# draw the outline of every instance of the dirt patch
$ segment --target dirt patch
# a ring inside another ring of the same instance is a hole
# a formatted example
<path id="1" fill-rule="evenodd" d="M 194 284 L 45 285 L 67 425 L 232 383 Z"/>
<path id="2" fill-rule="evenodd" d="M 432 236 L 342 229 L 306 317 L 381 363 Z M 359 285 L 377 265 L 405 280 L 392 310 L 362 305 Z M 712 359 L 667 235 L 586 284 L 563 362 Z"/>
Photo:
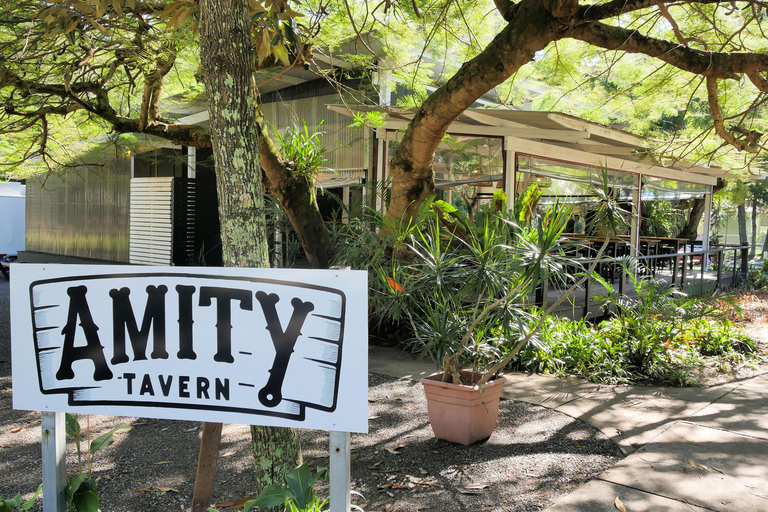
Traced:
<path id="1" fill-rule="evenodd" d="M 622 458 L 619 449 L 599 431 L 567 416 L 545 408 L 514 401 L 502 401 L 498 428 L 488 441 L 468 448 L 435 440 L 428 424 L 425 401 L 419 383 L 371 374 L 369 385 L 370 433 L 352 435 L 352 487 L 366 498 L 353 500 L 367 511 L 531 511 L 543 509 Z M 134 432 L 118 434 L 116 444 L 95 456 L 91 464 L 102 495 L 101 507 L 105 512 L 188 511 L 192 493 L 201 426 L 197 423 L 94 415 L 89 420 L 93 437 L 124 421 L 134 426 Z M 7 284 L 0 282 L 0 411 L 0 496 L 6 498 L 21 492 L 29 497 L 41 482 L 40 413 L 12 410 Z M 216 476 L 214 501 L 236 500 L 254 493 L 251 450 L 248 426 L 225 424 Z M 768 292 L 743 296 L 744 314 L 738 325 L 757 341 L 762 351 L 768 349 Z M 325 432 L 303 431 L 301 436 L 305 459 L 315 466 L 327 465 L 328 438 Z M 69 443 L 67 453 L 70 476 L 76 472 L 77 462 L 73 444 Z M 741 375 L 728 375 L 717 378 L 734 379 Z M 43 510 L 39 502 L 32 510 Z"/>

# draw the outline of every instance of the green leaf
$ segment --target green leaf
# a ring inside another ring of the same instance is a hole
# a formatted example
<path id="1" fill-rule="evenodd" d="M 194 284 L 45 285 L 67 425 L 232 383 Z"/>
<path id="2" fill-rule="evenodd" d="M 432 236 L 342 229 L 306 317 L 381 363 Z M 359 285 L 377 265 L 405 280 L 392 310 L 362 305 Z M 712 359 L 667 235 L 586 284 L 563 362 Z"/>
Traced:
<path id="1" fill-rule="evenodd" d="M 133 431 L 132 427 L 125 423 L 121 423 L 108 432 L 100 436 L 93 440 L 90 446 L 90 453 L 95 453 L 111 445 L 114 441 L 114 433 L 120 430 L 124 430 Z"/>
<path id="2" fill-rule="evenodd" d="M 72 504 L 76 512 L 99 512 L 98 501 L 99 501 L 97 485 L 95 481 L 90 479 L 85 479 L 74 494 Z"/>
<path id="3" fill-rule="evenodd" d="M 8 510 L 12 510 L 12 508 L 16 507 L 20 504 L 21 500 L 21 494 L 17 494 L 14 498 L 6 500 L 3 500 L 3 504 L 9 506 Z"/>
<path id="4" fill-rule="evenodd" d="M 293 493 L 299 509 L 304 509 L 309 502 L 313 501 L 314 495 L 312 486 L 318 477 L 312 478 L 309 466 L 306 462 L 300 466 L 291 470 L 286 473 L 286 480 L 288 487 Z"/>
<path id="5" fill-rule="evenodd" d="M 246 512 L 252 507 L 265 507 L 269 508 L 279 506 L 289 500 L 296 499 L 295 495 L 290 489 L 280 485 L 271 485 L 264 488 L 257 498 L 255 500 L 251 500 L 245 503 L 244 510 Z"/>
<path id="6" fill-rule="evenodd" d="M 81 429 L 78 421 L 76 416 L 68 413 L 66 413 L 66 437 L 71 439 L 75 439 L 79 437 L 81 433 Z"/>
<path id="7" fill-rule="evenodd" d="M 65 494 L 67 498 L 67 502 L 71 504 L 73 500 L 75 494 L 81 485 L 83 481 L 87 479 L 87 473 L 80 473 L 71 479 L 66 485 L 64 489 Z"/>
<path id="8" fill-rule="evenodd" d="M 37 498 L 42 492 L 42 488 L 43 488 L 42 484 L 40 484 L 33 497 L 29 500 L 20 505 L 23 510 L 28 510 L 33 506 L 35 501 Z"/>

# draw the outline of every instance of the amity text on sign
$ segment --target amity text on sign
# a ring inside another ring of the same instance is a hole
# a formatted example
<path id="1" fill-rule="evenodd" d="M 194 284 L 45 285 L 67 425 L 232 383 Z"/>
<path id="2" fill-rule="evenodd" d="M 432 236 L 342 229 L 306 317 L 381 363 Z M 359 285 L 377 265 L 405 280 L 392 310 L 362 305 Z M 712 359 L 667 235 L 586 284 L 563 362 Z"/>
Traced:
<path id="1" fill-rule="evenodd" d="M 367 432 L 367 278 L 365 272 L 256 269 L 165 268 L 21 264 L 14 267 L 11 295 L 14 409 L 83 412 L 162 418 L 288 426 L 352 432 Z"/>

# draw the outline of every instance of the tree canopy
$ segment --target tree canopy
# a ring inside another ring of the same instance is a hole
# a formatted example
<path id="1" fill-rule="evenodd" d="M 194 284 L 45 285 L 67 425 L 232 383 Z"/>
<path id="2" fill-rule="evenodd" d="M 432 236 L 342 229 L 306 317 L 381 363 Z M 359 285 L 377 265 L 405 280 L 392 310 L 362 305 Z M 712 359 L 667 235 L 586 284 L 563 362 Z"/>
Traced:
<path id="1" fill-rule="evenodd" d="M 756 158 L 763 150 L 768 63 L 765 4 L 758 0 L 738 2 L 725 1 L 617 0 L 580 2 L 576 0 L 501 0 L 475 2 L 467 0 L 391 1 L 305 0 L 288 5 L 287 0 L 250 0 L 252 41 L 258 66 L 301 65 L 310 58 L 310 52 L 347 52 L 348 60 L 386 70 L 410 91 L 402 101 L 419 108 L 390 164 L 392 200 L 388 214 L 393 223 L 409 218 L 434 188 L 431 159 L 453 118 L 488 94 L 511 106 L 565 111 L 607 124 L 620 124 L 658 141 L 653 159 L 663 162 L 684 158 L 697 163 L 722 164 L 755 172 Z M 6 134 L 1 162 L 8 166 L 32 157 L 37 163 L 64 162 L 67 148 L 56 128 L 66 127 L 66 136 L 94 125 L 104 132 L 153 134 L 184 145 L 210 145 L 209 133 L 199 126 L 175 124 L 160 114 L 159 101 L 163 94 L 196 91 L 196 4 L 190 0 L 171 2 L 148 0 L 98 0 L 47 2 L 11 0 L 0 12 L 0 98 L 5 106 L 0 116 L 0 131 Z"/>

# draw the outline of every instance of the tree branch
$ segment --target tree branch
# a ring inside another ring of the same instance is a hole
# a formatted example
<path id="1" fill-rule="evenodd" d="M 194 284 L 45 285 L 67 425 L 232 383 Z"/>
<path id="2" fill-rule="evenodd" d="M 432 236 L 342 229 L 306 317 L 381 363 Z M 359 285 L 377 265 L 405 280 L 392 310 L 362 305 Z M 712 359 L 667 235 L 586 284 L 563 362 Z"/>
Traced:
<path id="1" fill-rule="evenodd" d="M 516 4 L 511 0 L 494 0 L 494 3 L 497 9 L 504 20 L 508 22 L 513 18 L 516 8 Z"/>
<path id="2" fill-rule="evenodd" d="M 720 108 L 717 87 L 717 79 L 710 77 L 706 77 L 706 83 L 710 113 L 713 119 L 714 127 L 717 134 L 724 140 L 738 150 L 750 153 L 757 153 L 758 148 L 748 140 L 744 140 L 738 139 L 725 128 L 723 115 Z"/>
<path id="3" fill-rule="evenodd" d="M 686 47 L 675 42 L 649 37 L 634 30 L 594 22 L 573 27 L 569 35 L 573 38 L 609 50 L 631 53 L 641 53 L 658 59 L 680 69 L 705 77 L 724 79 L 738 79 L 739 75 L 768 70 L 768 55 L 759 53 L 735 52 L 731 53 L 704 51 Z"/>
<path id="4" fill-rule="evenodd" d="M 671 4 L 670 0 L 613 0 L 604 4 L 596 5 L 584 5 L 579 7 L 577 17 L 582 21 L 597 21 L 616 17 L 628 13 L 664 4 Z M 696 4 L 708 4 L 731 3 L 730 1 L 720 0 L 696 0 Z"/>

